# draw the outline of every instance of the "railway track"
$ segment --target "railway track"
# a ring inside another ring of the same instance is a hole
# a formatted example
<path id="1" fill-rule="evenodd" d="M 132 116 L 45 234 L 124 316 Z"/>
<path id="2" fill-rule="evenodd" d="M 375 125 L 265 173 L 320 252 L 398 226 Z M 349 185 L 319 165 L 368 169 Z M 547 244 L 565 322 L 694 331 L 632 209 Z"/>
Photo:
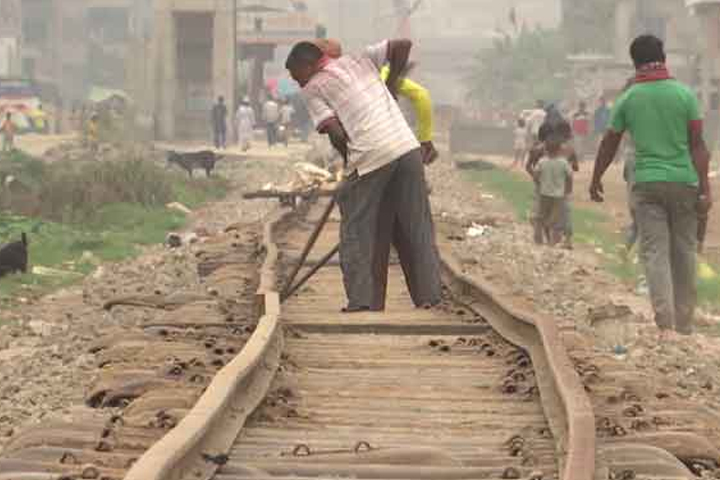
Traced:
<path id="1" fill-rule="evenodd" d="M 40 447 L 32 442 L 13 447 L 0 462 L 0 480 L 39 480 L 65 478 L 100 478 L 134 480 L 196 479 L 241 480 L 336 478 L 398 479 L 546 479 L 637 478 L 678 479 L 710 474 L 717 468 L 720 423 L 714 413 L 656 392 L 650 380 L 599 357 L 568 353 L 553 319 L 531 312 L 487 285 L 467 278 L 442 243 L 446 291 L 442 306 L 431 310 L 417 310 L 410 304 L 399 265 L 391 266 L 387 312 L 340 315 L 344 295 L 338 266 L 325 267 L 299 292 L 281 305 L 279 292 L 285 273 L 297 259 L 308 235 L 324 208 L 322 202 L 279 213 L 266 224 L 263 234 L 264 262 L 255 280 L 258 323 L 242 350 L 224 364 L 208 385 L 186 395 L 180 390 L 172 391 L 178 410 L 161 441 L 149 426 L 137 425 L 126 445 L 103 452 L 89 445 Z M 319 239 L 311 265 L 337 243 L 337 223 L 331 222 Z M 231 270 L 216 283 L 219 298 L 234 298 L 233 290 L 223 286 Z M 151 413 L 167 412 L 168 395 L 152 403 Z M 121 429 L 128 428 L 125 410 L 113 417 Z M 106 468 L 115 458 L 117 468 Z"/>

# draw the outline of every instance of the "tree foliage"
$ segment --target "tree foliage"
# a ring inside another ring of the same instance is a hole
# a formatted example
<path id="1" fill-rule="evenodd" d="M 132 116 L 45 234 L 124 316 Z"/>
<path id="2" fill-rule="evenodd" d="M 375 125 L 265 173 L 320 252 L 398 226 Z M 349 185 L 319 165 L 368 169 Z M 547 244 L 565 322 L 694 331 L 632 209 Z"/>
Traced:
<path id="1" fill-rule="evenodd" d="M 540 29 L 523 29 L 516 37 L 506 36 L 495 41 L 492 47 L 481 51 L 476 55 L 472 71 L 468 77 L 469 97 L 475 103 L 485 108 L 515 108 L 531 106 L 537 98 L 549 101 L 555 101 L 565 96 L 568 83 L 566 73 L 566 53 L 564 39 L 560 31 Z"/>

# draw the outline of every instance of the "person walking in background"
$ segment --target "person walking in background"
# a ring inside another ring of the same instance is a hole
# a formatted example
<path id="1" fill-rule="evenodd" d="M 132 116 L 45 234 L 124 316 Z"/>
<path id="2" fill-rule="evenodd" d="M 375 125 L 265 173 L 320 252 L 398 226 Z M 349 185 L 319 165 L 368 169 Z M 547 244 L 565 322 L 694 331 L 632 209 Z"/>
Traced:
<path id="1" fill-rule="evenodd" d="M 225 104 L 224 97 L 220 95 L 216 104 L 213 106 L 211 114 L 211 119 L 213 131 L 214 143 L 216 149 L 226 149 L 227 133 L 227 122 L 228 110 Z"/>
<path id="2" fill-rule="evenodd" d="M 671 77 L 665 64 L 666 58 L 663 41 L 652 35 L 644 35 L 635 39 L 629 50 L 636 69 L 636 75 L 631 86 L 618 98 L 612 113 L 609 130 L 605 134 L 598 153 L 589 196 L 595 201 L 602 202 L 604 193 L 602 179 L 617 153 L 624 132 L 630 132 L 636 147 L 635 182 L 633 194 L 640 239 L 640 256 L 645 268 L 656 323 L 660 331 L 660 341 L 669 338 L 674 330 L 684 336 L 693 332 L 693 318 L 697 300 L 696 279 L 696 258 L 698 217 L 706 216 L 712 206 L 712 197 L 708 174 L 710 156 L 703 137 L 703 124 L 697 97 L 689 88 Z"/>
<path id="3" fill-rule="evenodd" d="M 585 101 L 580 101 L 579 103 L 578 110 L 573 114 L 572 121 L 572 127 L 574 136 L 576 140 L 575 144 L 577 153 L 579 159 L 583 160 L 585 156 L 589 151 L 590 129 L 590 116 L 587 110 L 587 105 Z"/>
<path id="4" fill-rule="evenodd" d="M 599 100 L 599 104 L 594 113 L 593 119 L 594 131 L 594 135 L 598 138 L 602 138 L 606 131 L 607 130 L 611 112 L 603 95 Z"/>
<path id="5" fill-rule="evenodd" d="M 522 118 L 518 118 L 514 132 L 514 158 L 511 167 L 513 169 L 517 167 L 522 167 L 527 151 L 527 143 L 528 137 L 526 121 Z"/>
<path id="6" fill-rule="evenodd" d="M 250 150 L 254 127 L 256 123 L 255 118 L 255 114 L 248 97 L 247 96 L 242 99 L 235 115 L 235 121 L 237 128 L 237 132 L 238 144 L 242 151 Z"/>
<path id="7" fill-rule="evenodd" d="M 2 151 L 6 153 L 10 153 L 15 149 L 14 144 L 15 130 L 15 126 L 12 119 L 12 114 L 9 112 L 7 112 L 0 128 L 0 132 L 2 132 L 3 140 L 2 146 Z"/>
<path id="8" fill-rule="evenodd" d="M 535 108 L 530 113 L 527 118 L 528 130 L 533 142 L 539 141 L 539 131 L 546 119 L 547 114 L 545 102 L 542 100 L 537 100 Z"/>
<path id="9" fill-rule="evenodd" d="M 278 104 L 272 96 L 269 96 L 263 106 L 263 119 L 266 125 L 266 128 L 268 145 L 271 149 L 278 141 L 280 117 L 280 108 Z"/>
<path id="10" fill-rule="evenodd" d="M 293 118 L 295 113 L 294 109 L 288 100 L 285 100 L 280 108 L 280 128 L 282 132 L 281 137 L 286 147 L 289 145 L 289 141 L 291 137 L 293 129 Z"/>

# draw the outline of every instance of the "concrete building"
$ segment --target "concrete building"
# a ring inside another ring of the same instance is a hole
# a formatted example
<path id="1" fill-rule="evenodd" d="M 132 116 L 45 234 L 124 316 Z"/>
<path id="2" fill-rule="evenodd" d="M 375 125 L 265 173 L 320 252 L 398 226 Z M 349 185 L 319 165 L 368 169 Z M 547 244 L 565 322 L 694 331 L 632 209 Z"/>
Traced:
<path id="1" fill-rule="evenodd" d="M 578 98 L 594 98 L 602 95 L 613 97 L 621 90 L 625 82 L 633 73 L 633 67 L 629 55 L 629 46 L 636 36 L 645 33 L 655 34 L 666 42 L 668 62 L 674 76 L 689 84 L 696 84 L 697 53 L 699 46 L 696 33 L 698 26 L 697 21 L 686 7 L 685 0 L 606 0 L 610 8 L 609 15 L 593 16 L 595 5 L 591 3 L 567 1 L 563 17 L 565 22 L 578 22 L 585 18 L 593 18 L 592 28 L 599 31 L 606 30 L 611 41 L 607 43 L 600 42 L 592 44 L 601 48 L 589 47 L 582 51 L 575 50 L 574 54 L 569 57 L 572 67 Z M 584 25 L 580 24 L 564 30 L 583 32 Z"/>
<path id="2" fill-rule="evenodd" d="M 686 0 L 686 5 L 696 17 L 700 27 L 698 39 L 699 43 L 699 59 L 698 63 L 699 69 L 699 79 L 701 95 L 707 111 L 717 112 L 720 107 L 720 0 Z"/>
<path id="3" fill-rule="evenodd" d="M 20 76 L 21 70 L 20 45 L 22 34 L 22 15 L 21 10 L 22 6 L 20 0 L 0 0 L 0 77 Z"/>
<path id="4" fill-rule="evenodd" d="M 304 10 L 295 7 L 294 2 L 275 0 L 256 1 L 208 0 L 156 0 L 154 12 L 155 27 L 150 49 L 153 68 L 149 75 L 149 90 L 151 99 L 146 102 L 154 115 L 158 134 L 163 138 L 191 138 L 206 137 L 209 132 L 209 114 L 212 104 L 217 97 L 224 96 L 231 111 L 235 107 L 240 90 L 238 79 L 238 62 L 245 61 L 250 71 L 246 91 L 257 103 L 264 86 L 265 64 L 275 58 L 276 50 L 281 46 L 290 45 L 299 40 L 315 36 L 317 24 Z"/>

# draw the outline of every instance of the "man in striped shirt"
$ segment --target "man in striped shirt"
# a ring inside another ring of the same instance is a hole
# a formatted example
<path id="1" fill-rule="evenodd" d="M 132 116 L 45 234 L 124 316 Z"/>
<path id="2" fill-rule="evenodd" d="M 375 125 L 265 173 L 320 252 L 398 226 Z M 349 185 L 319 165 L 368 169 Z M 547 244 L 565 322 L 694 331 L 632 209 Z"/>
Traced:
<path id="1" fill-rule="evenodd" d="M 302 42 L 294 46 L 285 64 L 292 76 L 300 84 L 310 114 L 319 132 L 328 135 L 331 142 L 344 158 L 347 184 L 338 198 L 342 219 L 340 256 L 348 302 L 347 312 L 384 310 L 385 304 L 388 258 L 391 242 L 396 244 L 412 299 L 418 307 L 427 307 L 439 303 L 441 294 L 439 264 L 419 142 L 408 125 L 395 99 L 398 82 L 407 65 L 412 43 L 408 40 L 391 40 L 369 47 L 360 55 L 331 59 L 313 42 Z M 390 70 L 385 84 L 380 77 L 380 69 L 387 63 Z"/>

